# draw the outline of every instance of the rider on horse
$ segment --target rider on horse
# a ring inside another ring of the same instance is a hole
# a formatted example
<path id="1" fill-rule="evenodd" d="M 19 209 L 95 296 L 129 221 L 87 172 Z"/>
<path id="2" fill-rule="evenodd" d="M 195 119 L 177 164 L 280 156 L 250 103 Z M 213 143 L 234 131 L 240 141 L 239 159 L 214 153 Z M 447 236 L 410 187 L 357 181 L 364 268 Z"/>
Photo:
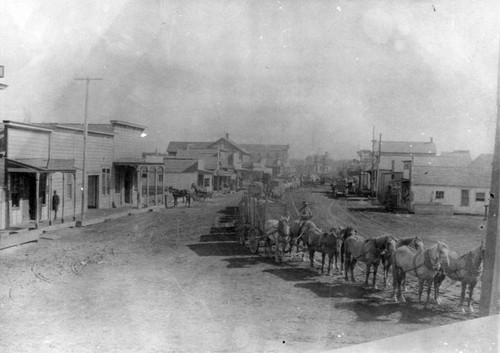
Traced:
<path id="1" fill-rule="evenodd" d="M 313 218 L 312 212 L 307 201 L 303 201 L 303 205 L 299 210 L 299 213 L 300 219 L 298 236 L 299 238 L 301 237 L 303 228 L 307 222 L 308 221 Z"/>

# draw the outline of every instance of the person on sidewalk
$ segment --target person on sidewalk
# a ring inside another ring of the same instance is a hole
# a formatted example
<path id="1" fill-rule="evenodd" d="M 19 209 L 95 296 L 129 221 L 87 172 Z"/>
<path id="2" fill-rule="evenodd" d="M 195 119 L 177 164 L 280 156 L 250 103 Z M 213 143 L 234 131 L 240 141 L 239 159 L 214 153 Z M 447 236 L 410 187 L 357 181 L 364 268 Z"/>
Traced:
<path id="1" fill-rule="evenodd" d="M 54 194 L 52 198 L 52 209 L 54 212 L 54 220 L 58 219 L 57 218 L 57 214 L 59 205 L 60 198 L 59 200 L 59 194 L 58 196 L 56 190 L 54 190 Z"/>

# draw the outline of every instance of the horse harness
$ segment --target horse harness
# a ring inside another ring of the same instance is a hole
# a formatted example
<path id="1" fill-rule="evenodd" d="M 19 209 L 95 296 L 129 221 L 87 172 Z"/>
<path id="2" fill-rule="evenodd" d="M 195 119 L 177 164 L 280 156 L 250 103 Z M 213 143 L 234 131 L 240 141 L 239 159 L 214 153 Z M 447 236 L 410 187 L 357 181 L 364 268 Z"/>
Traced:
<path id="1" fill-rule="evenodd" d="M 414 271 L 416 277 L 419 277 L 417 270 L 422 267 L 424 266 L 431 270 L 438 270 L 441 266 L 439 259 L 437 260 L 435 264 L 433 263 L 431 258 L 430 255 L 430 249 L 428 249 L 424 251 L 424 260 L 421 264 L 417 265 L 416 262 L 417 258 L 416 254 L 413 258 L 413 268 L 409 271 Z"/>

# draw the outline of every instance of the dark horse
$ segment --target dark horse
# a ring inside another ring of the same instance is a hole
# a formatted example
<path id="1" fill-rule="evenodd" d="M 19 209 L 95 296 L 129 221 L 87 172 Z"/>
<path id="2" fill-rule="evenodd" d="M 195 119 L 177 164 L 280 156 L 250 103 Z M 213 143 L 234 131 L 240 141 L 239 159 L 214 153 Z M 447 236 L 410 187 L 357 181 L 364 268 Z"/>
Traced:
<path id="1" fill-rule="evenodd" d="M 482 274 L 485 246 L 482 241 L 481 244 L 472 250 L 465 254 L 460 256 L 453 251 L 449 251 L 449 257 L 450 263 L 448 267 L 444 267 L 440 269 L 434 278 L 435 299 L 437 303 L 440 303 L 439 294 L 439 287 L 445 278 L 445 274 L 452 280 L 461 282 L 461 298 L 459 306 L 462 307 L 465 297 L 467 287 L 469 287 L 468 307 L 470 312 L 474 312 L 472 305 L 472 297 L 474 289 L 478 281 Z"/>
<path id="2" fill-rule="evenodd" d="M 190 191 L 186 189 L 180 190 L 181 189 L 176 189 L 171 186 L 167 189 L 172 195 L 174 199 L 174 207 L 178 205 L 177 199 L 179 198 L 183 198 L 184 200 L 184 204 L 186 207 L 190 207 L 191 195 Z"/>
<path id="3" fill-rule="evenodd" d="M 347 238 L 344 243 L 345 267 L 345 280 L 348 281 L 348 275 L 349 269 L 351 274 L 351 281 L 355 282 L 354 275 L 354 267 L 357 261 L 365 262 L 366 266 L 366 276 L 365 285 L 368 285 L 368 281 L 370 273 L 370 270 L 373 266 L 373 287 L 377 289 L 376 280 L 377 270 L 381 260 L 382 253 L 386 251 L 390 252 L 394 251 L 396 240 L 391 236 L 385 236 L 377 238 L 371 238 L 367 239 L 359 235 L 355 235 Z"/>

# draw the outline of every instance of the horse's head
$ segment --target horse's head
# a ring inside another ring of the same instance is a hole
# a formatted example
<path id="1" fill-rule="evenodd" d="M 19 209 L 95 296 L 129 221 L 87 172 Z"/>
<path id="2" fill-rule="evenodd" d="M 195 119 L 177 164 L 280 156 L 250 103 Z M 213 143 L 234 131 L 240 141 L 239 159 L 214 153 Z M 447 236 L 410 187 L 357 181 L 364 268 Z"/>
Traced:
<path id="1" fill-rule="evenodd" d="M 342 228 L 341 235 L 342 239 L 345 240 L 350 237 L 353 236 L 357 235 L 357 230 L 351 227 L 347 227 L 343 229 Z"/>
<path id="2" fill-rule="evenodd" d="M 414 237 L 412 241 L 411 246 L 417 250 L 418 251 L 423 250 L 424 248 L 424 244 L 421 238 L 417 237 Z"/>
<path id="3" fill-rule="evenodd" d="M 435 245 L 430 248 L 430 254 L 434 269 L 438 270 L 443 266 L 444 268 L 448 268 L 450 263 L 449 258 L 449 248 L 444 242 L 438 241 Z"/>

